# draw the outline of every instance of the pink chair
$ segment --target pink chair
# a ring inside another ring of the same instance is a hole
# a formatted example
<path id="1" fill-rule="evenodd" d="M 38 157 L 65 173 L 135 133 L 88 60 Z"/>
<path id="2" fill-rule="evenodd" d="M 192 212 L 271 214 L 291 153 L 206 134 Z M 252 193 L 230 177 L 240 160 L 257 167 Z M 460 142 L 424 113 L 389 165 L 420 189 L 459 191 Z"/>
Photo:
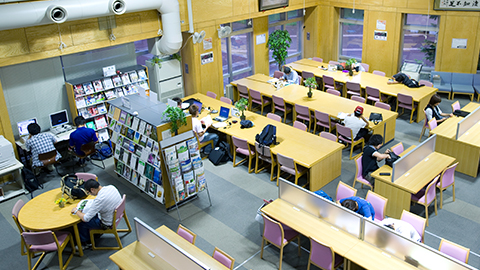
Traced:
<path id="1" fill-rule="evenodd" d="M 230 105 L 232 105 L 232 100 L 229 98 L 225 97 L 221 96 L 223 97 L 220 97 L 220 101 L 221 101 Z"/>
<path id="2" fill-rule="evenodd" d="M 274 169 L 276 165 L 276 162 L 274 157 L 270 150 L 270 147 L 266 146 L 260 146 L 258 142 L 255 142 L 255 148 L 257 153 L 256 156 L 255 173 L 259 173 L 267 167 L 264 167 L 260 169 L 258 167 L 259 159 L 263 161 L 265 161 L 271 164 L 271 173 L 270 180 L 273 181 L 274 179 Z"/>
<path id="3" fill-rule="evenodd" d="M 433 83 L 429 81 L 425 80 L 420 80 L 418 81 L 419 85 L 423 85 L 429 87 L 433 87 Z"/>
<path id="4" fill-rule="evenodd" d="M 328 132 L 322 131 L 321 133 L 320 131 L 320 135 L 323 139 L 324 138 L 331 140 L 335 142 L 337 142 L 337 137 L 333 134 Z"/>
<path id="5" fill-rule="evenodd" d="M 38 267 L 45 256 L 47 252 L 58 251 L 59 267 L 60 269 L 65 270 L 72 258 L 75 252 L 75 248 L 72 235 L 68 232 L 59 231 L 53 232 L 49 230 L 48 231 L 36 232 L 23 232 L 22 236 L 25 242 L 27 248 L 28 262 L 28 269 L 32 269 L 31 261 L 35 253 L 43 253 L 37 261 L 33 268 L 34 270 Z M 69 242 L 71 247 L 72 252 L 65 263 L 65 265 L 63 261 L 63 251 L 68 244 Z"/>
<path id="6" fill-rule="evenodd" d="M 421 237 L 421 242 L 424 243 L 425 224 L 426 222 L 425 218 L 421 217 L 410 212 L 404 209 L 401 215 L 400 219 L 412 225 Z"/>
<path id="7" fill-rule="evenodd" d="M 350 197 L 355 196 L 357 191 L 355 188 L 351 187 L 343 182 L 341 180 L 338 184 L 336 194 L 336 201 L 340 201 L 342 199 Z"/>
<path id="8" fill-rule="evenodd" d="M 317 125 L 323 127 L 324 132 L 326 130 L 330 132 L 334 129 L 333 128 L 329 114 L 321 112 L 317 110 L 315 110 L 314 113 L 314 115 L 316 122 L 314 126 L 314 134 L 316 133 L 316 129 Z"/>
<path id="9" fill-rule="evenodd" d="M 295 111 L 295 119 L 293 120 L 297 120 L 299 119 L 303 121 L 308 121 L 309 124 L 308 127 L 307 131 L 309 131 L 311 127 L 311 123 L 312 121 L 309 108 L 305 106 L 297 104 L 294 105 Z"/>
<path id="10" fill-rule="evenodd" d="M 277 175 L 277 187 L 278 185 L 278 180 L 281 173 L 281 171 L 288 173 L 296 178 L 295 179 L 295 184 L 298 185 L 298 179 L 303 175 L 308 173 L 308 169 L 302 166 L 297 164 L 292 158 L 285 156 L 279 153 L 277 153 L 278 168 Z M 308 182 L 304 185 L 305 187 L 308 183 Z"/>
<path id="11" fill-rule="evenodd" d="M 96 180 L 97 181 L 98 181 L 98 177 L 94 174 L 90 173 L 75 173 L 75 175 L 76 175 L 78 179 L 83 179 L 85 181 L 92 179 Z"/>
<path id="12" fill-rule="evenodd" d="M 455 101 L 451 106 L 452 108 L 452 112 L 455 112 L 457 110 L 461 110 L 461 107 L 459 101 Z"/>
<path id="13" fill-rule="evenodd" d="M 315 77 L 313 73 L 314 72 L 302 71 L 302 78 L 305 80 L 312 77 Z"/>
<path id="14" fill-rule="evenodd" d="M 233 270 L 234 266 L 235 259 L 223 251 L 215 247 L 214 253 L 213 253 L 212 257 L 223 265 L 231 270 Z"/>
<path id="15" fill-rule="evenodd" d="M 334 89 L 335 91 L 335 81 L 333 77 L 325 75 L 324 74 L 322 79 L 323 83 L 323 90 L 326 91 L 328 89 Z"/>
<path id="16" fill-rule="evenodd" d="M 365 70 L 367 73 L 369 70 L 369 65 L 365 63 L 359 63 Z"/>
<path id="17" fill-rule="evenodd" d="M 284 77 L 284 72 L 280 71 L 276 70 L 278 71 L 274 71 L 274 78 L 280 79 Z"/>
<path id="18" fill-rule="evenodd" d="M 189 242 L 194 245 L 196 240 L 196 234 L 191 231 L 182 225 L 180 223 L 177 229 L 177 234 L 181 236 L 183 238 Z"/>
<path id="19" fill-rule="evenodd" d="M 237 84 L 237 88 L 239 96 L 239 98 L 247 98 L 245 99 L 249 100 L 249 92 L 247 87 L 243 85 L 239 84 Z"/>
<path id="20" fill-rule="evenodd" d="M 14 220 L 15 224 L 16 224 L 19 231 L 20 235 L 25 231 L 23 227 L 21 225 L 18 220 L 18 214 L 21 209 L 24 205 L 24 204 L 23 200 L 19 199 L 15 204 L 13 208 L 12 209 L 12 217 Z M 22 256 L 27 254 L 27 252 L 25 250 L 25 244 L 22 236 L 21 239 L 21 254 Z"/>
<path id="21" fill-rule="evenodd" d="M 468 263 L 470 249 L 464 247 L 452 242 L 442 239 L 438 250 L 443 253 L 460 261 L 466 263 Z"/>
<path id="22" fill-rule="evenodd" d="M 272 95 L 273 104 L 272 109 L 272 113 L 275 113 L 276 110 L 282 111 L 284 115 L 284 121 L 286 124 L 286 118 L 288 113 L 292 112 L 292 106 L 288 104 L 286 104 L 283 98 L 275 95 Z"/>
<path id="23" fill-rule="evenodd" d="M 232 140 L 235 148 L 235 150 L 233 154 L 233 167 L 237 166 L 248 158 L 248 173 L 251 173 L 253 170 L 252 165 L 252 161 L 255 156 L 255 151 L 251 150 L 247 140 L 241 139 L 234 136 L 232 136 Z M 237 163 L 236 162 L 236 154 L 238 153 L 246 156 L 245 158 Z"/>
<path id="24" fill-rule="evenodd" d="M 363 187 L 363 185 L 367 185 L 369 187 L 373 190 L 373 188 L 370 182 L 363 177 L 363 170 L 362 159 L 363 155 L 361 155 L 355 159 L 356 169 L 356 173 L 353 184 L 353 187 L 355 187 L 356 182 L 362 183 L 361 184 L 362 189 Z"/>
<path id="25" fill-rule="evenodd" d="M 301 130 L 306 131 L 307 131 L 307 126 L 303 123 L 298 121 L 294 121 L 293 126 L 294 127 Z"/>
<path id="26" fill-rule="evenodd" d="M 216 99 L 217 98 L 217 94 L 213 92 L 209 91 L 208 90 L 206 95 L 209 97 Z"/>
<path id="27" fill-rule="evenodd" d="M 319 62 L 323 62 L 323 59 L 318 57 L 313 57 L 312 60 Z"/>
<path id="28" fill-rule="evenodd" d="M 298 239 L 298 256 L 300 256 L 300 247 L 301 249 L 300 240 L 300 236 L 298 232 L 283 224 L 274 220 L 262 213 L 262 215 L 264 222 L 264 227 L 262 241 L 260 258 L 263 259 L 264 243 L 270 243 L 280 249 L 280 255 L 279 270 L 281 270 L 282 266 L 283 252 L 283 248 L 289 243 L 296 238 Z"/>
<path id="29" fill-rule="evenodd" d="M 350 154 L 350 159 L 352 159 L 353 150 L 356 145 L 360 144 L 362 150 L 364 147 L 364 138 L 361 138 L 355 141 L 354 140 L 352 130 L 349 128 L 337 123 L 336 125 L 337 133 L 337 138 L 351 145 Z"/>
<path id="30" fill-rule="evenodd" d="M 273 113 L 267 113 L 266 117 L 273 120 L 280 122 L 282 122 L 282 120 L 281 116 L 277 115 Z"/>
<path id="31" fill-rule="evenodd" d="M 436 185 L 440 176 L 436 176 L 433 181 L 429 183 L 426 189 L 427 190 L 423 189 L 416 194 L 412 194 L 411 197 L 412 202 L 414 202 L 423 205 L 425 208 L 426 224 L 428 227 L 428 207 L 432 202 L 434 203 L 435 215 L 437 215 L 437 208 L 436 189 Z"/>
<path id="32" fill-rule="evenodd" d="M 365 98 L 364 98 L 360 96 L 352 95 L 351 97 L 351 101 L 352 100 L 362 103 L 366 103 L 366 102 Z"/>
<path id="33" fill-rule="evenodd" d="M 376 75 L 383 76 L 384 77 L 386 75 L 385 72 L 380 71 L 376 70 L 375 69 L 372 73 Z"/>
<path id="34" fill-rule="evenodd" d="M 437 127 L 438 124 L 437 123 L 436 118 L 432 118 L 428 123 L 428 128 L 429 126 L 430 131 Z"/>
<path id="35" fill-rule="evenodd" d="M 457 162 L 444 170 L 441 174 L 440 180 L 438 184 L 437 183 L 437 188 L 439 188 L 440 192 L 440 208 L 444 207 L 443 206 L 443 191 L 447 189 L 448 187 L 452 186 L 453 200 L 454 202 L 455 200 L 455 177 L 454 173 L 456 168 L 458 164 L 458 162 Z"/>
<path id="36" fill-rule="evenodd" d="M 252 110 L 253 104 L 253 103 L 258 104 L 261 108 L 261 114 L 263 115 L 263 108 L 271 103 L 271 99 L 263 96 L 259 91 L 252 89 L 249 90 L 249 91 L 251 99 L 250 106 L 250 110 Z"/>
<path id="37" fill-rule="evenodd" d="M 347 93 L 347 98 L 349 94 L 350 95 L 353 95 L 362 96 L 361 93 L 361 87 L 359 83 L 352 82 L 348 82 L 346 83 Z"/>
<path id="38" fill-rule="evenodd" d="M 366 94 L 367 100 L 371 100 L 372 102 L 376 102 L 381 101 L 380 98 L 380 93 L 379 89 L 373 87 L 367 86 L 366 87 Z"/>
<path id="39" fill-rule="evenodd" d="M 340 62 L 331 60 L 329 62 L 330 65 L 340 65 Z"/>
<path id="40" fill-rule="evenodd" d="M 405 95 L 401 93 L 398 93 L 397 96 L 397 101 L 396 112 L 398 112 L 398 108 L 402 108 L 402 114 L 404 111 L 404 109 L 408 109 L 411 110 L 410 121 L 411 124 L 413 121 L 413 116 L 417 107 L 417 106 L 413 100 L 413 97 L 409 95 Z"/>
<path id="41" fill-rule="evenodd" d="M 389 200 L 385 198 L 370 190 L 367 193 L 366 197 L 366 201 L 370 202 L 373 207 L 375 211 L 375 215 L 374 220 L 377 222 L 381 221 L 385 218 L 386 206 L 388 201 Z"/>
<path id="42" fill-rule="evenodd" d="M 380 108 L 387 110 L 391 110 L 391 106 L 389 104 L 378 101 L 377 103 L 376 101 L 374 106 Z"/>
<path id="43" fill-rule="evenodd" d="M 397 143 L 399 144 L 394 145 L 391 149 L 391 151 L 397 155 L 399 155 L 404 152 L 404 147 L 402 142 Z"/>
<path id="44" fill-rule="evenodd" d="M 311 247 L 307 269 L 310 270 L 310 265 L 312 264 L 322 269 L 329 270 L 333 270 L 338 268 L 343 263 L 344 259 L 343 257 L 335 253 L 331 247 L 324 244 L 312 238 L 310 238 Z"/>
<path id="45" fill-rule="evenodd" d="M 328 88 L 326 89 L 326 93 L 332 94 L 336 96 L 340 96 L 341 95 L 340 91 L 334 89 Z"/>
<path id="46" fill-rule="evenodd" d="M 429 124 L 426 116 L 426 112 L 425 110 L 423 111 L 425 116 L 424 117 L 424 123 L 422 127 L 422 130 L 420 135 L 419 142 L 421 141 L 422 137 L 423 137 L 426 130 L 428 129 L 430 130 Z M 428 134 L 427 136 L 429 136 Z"/>

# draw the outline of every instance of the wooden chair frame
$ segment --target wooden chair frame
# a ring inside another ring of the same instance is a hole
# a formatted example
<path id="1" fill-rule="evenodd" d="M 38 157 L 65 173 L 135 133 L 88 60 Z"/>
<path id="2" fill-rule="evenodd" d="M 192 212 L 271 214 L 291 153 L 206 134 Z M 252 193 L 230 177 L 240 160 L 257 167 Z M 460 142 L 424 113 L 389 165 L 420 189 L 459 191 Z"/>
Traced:
<path id="1" fill-rule="evenodd" d="M 196 240 L 196 236 L 198 236 L 190 230 L 185 227 L 181 224 L 179 224 L 177 229 L 177 233 L 178 235 L 178 231 L 181 229 L 182 229 L 187 232 L 191 235 L 193 236 L 192 244 L 194 245 Z"/>
<path id="2" fill-rule="evenodd" d="M 252 155 L 249 154 L 247 158 L 247 155 L 245 158 L 238 162 L 234 162 L 236 161 L 236 153 L 237 155 L 236 148 L 237 148 L 234 144 L 233 159 L 233 167 L 235 167 L 239 165 L 244 162 L 248 157 L 248 173 L 250 173 L 254 171 L 256 169 L 251 167 L 253 158 L 257 155 L 256 151 L 252 151 L 255 153 Z M 249 153 L 251 153 L 251 146 L 252 145 L 248 144 L 248 149 Z M 213 142 L 212 143 L 213 145 Z"/>
<path id="3" fill-rule="evenodd" d="M 69 234 L 63 243 L 60 245 L 56 236 L 54 232 L 51 232 L 53 235 L 57 248 L 58 257 L 59 261 L 59 268 L 63 270 L 65 270 L 73 257 L 75 253 L 75 247 L 72 234 Z M 37 269 L 41 262 L 44 258 L 47 252 L 39 251 L 41 252 L 31 252 L 28 245 L 26 245 L 27 250 L 28 262 L 28 268 L 29 270 L 33 270 Z M 72 252 L 65 263 L 63 261 L 63 252 L 68 243 L 72 244 L 71 245 Z M 32 258 L 35 256 L 35 253 L 42 253 L 40 257 L 32 268 L 31 263 Z M 23 240 L 23 235 L 22 238 Z"/>
<path id="4" fill-rule="evenodd" d="M 411 110 L 410 119 L 410 123 L 414 122 L 413 121 L 413 117 L 414 113 L 415 112 L 417 108 L 415 106 L 415 100 L 414 102 L 413 97 L 409 96 L 412 98 L 412 102 L 410 110 Z M 399 102 L 397 97 L 396 104 L 396 108 L 395 112 L 397 112 L 398 114 Z M 404 109 L 406 109 L 402 107 L 402 113 L 397 115 L 397 117 L 404 113 Z"/>
<path id="5" fill-rule="evenodd" d="M 453 242 L 446 240 L 442 238 L 438 249 L 441 253 L 441 248 L 444 242 L 449 244 L 453 246 L 455 246 L 466 251 L 467 253 L 467 255 L 464 262 L 465 263 L 467 264 L 469 259 L 470 249 L 462 246 Z"/>
<path id="6" fill-rule="evenodd" d="M 214 147 L 213 140 L 211 140 L 204 142 L 200 142 L 200 140 L 197 133 L 194 131 L 195 136 L 197 140 L 199 146 L 199 150 L 208 145 L 209 143 L 211 146 L 213 151 Z M 206 156 L 202 157 L 202 160 L 208 158 L 208 155 L 204 155 Z"/>
<path id="7" fill-rule="evenodd" d="M 357 176 L 359 172 L 359 169 L 357 165 L 357 160 L 362 157 L 363 157 L 363 154 L 360 155 L 355 158 L 355 160 L 356 170 L 354 178 L 354 181 L 352 186 L 354 189 L 357 181 Z M 361 187 L 362 189 L 364 184 L 368 186 L 373 190 L 373 186 L 370 184 L 365 184 L 367 183 L 358 182 L 361 183 Z"/>
<path id="8" fill-rule="evenodd" d="M 368 202 L 369 194 L 374 194 L 374 196 L 376 196 L 380 198 L 385 201 L 385 203 L 383 209 L 383 216 L 382 220 L 385 219 L 386 208 L 388 201 L 388 199 L 376 193 L 371 190 L 370 189 L 367 193 L 365 200 L 367 200 Z M 373 205 L 372 206 L 373 208 Z"/>
<path id="9" fill-rule="evenodd" d="M 428 208 L 431 203 L 435 204 L 434 205 L 435 216 L 436 214 L 437 216 L 437 203 L 436 192 L 433 201 L 430 203 L 428 203 L 428 199 L 427 195 L 429 190 L 428 187 L 432 182 L 430 182 L 427 186 L 424 196 L 425 196 L 425 203 L 421 203 L 412 199 L 412 202 L 422 205 L 425 207 L 425 214 L 426 222 L 426 226 L 428 226 Z M 436 183 L 429 187 L 436 189 L 436 184 L 438 183 L 439 177 L 440 176 L 436 176 L 432 181 L 436 182 Z"/>
<path id="10" fill-rule="evenodd" d="M 231 260 L 231 264 L 229 268 L 231 270 L 233 270 L 234 266 L 235 259 L 231 256 L 223 251 L 217 247 L 216 246 L 212 255 L 212 257 L 214 256 L 215 252 L 219 252 L 220 253 Z"/>
<path id="11" fill-rule="evenodd" d="M 307 179 L 309 178 L 308 177 L 309 169 L 307 168 L 302 172 L 299 173 L 297 166 L 298 165 L 296 161 L 294 160 L 295 178 L 295 185 L 298 185 L 298 179 L 302 176 L 306 174 L 307 174 Z M 277 167 L 277 187 L 279 184 L 279 178 L 281 174 L 281 170 L 280 168 L 281 166 L 278 162 Z M 307 183 L 301 187 L 304 187 L 309 184 L 308 180 L 307 180 Z M 288 179 L 290 176 L 290 175 L 286 178 Z"/>
<path id="12" fill-rule="evenodd" d="M 365 142 L 364 138 L 362 138 L 356 141 L 354 141 L 353 134 L 352 130 L 350 128 L 350 139 L 349 143 L 347 140 L 347 143 L 351 145 L 349 158 L 350 160 L 359 156 L 363 154 L 363 152 L 359 154 L 358 154 L 354 157 L 352 157 L 354 148 L 356 145 L 361 144 L 361 147 L 363 150 Z M 339 135 L 338 128 L 336 128 L 337 142 L 339 138 L 340 139 Z M 348 147 L 348 146 L 349 145 L 345 146 Z"/>
<path id="13" fill-rule="evenodd" d="M 353 190 L 351 191 L 355 191 L 354 192 L 352 196 L 356 196 L 357 190 L 356 188 L 355 190 L 355 188 L 348 185 L 341 181 L 340 180 L 337 186 L 336 192 L 335 196 L 336 194 L 335 200 L 338 201 L 340 201 L 337 198 L 339 187 L 341 185 L 347 188 Z"/>
<path id="14" fill-rule="evenodd" d="M 448 167 L 444 170 L 442 172 L 439 179 L 438 183 L 440 183 L 440 187 L 438 187 L 440 191 L 440 209 L 444 208 L 443 207 L 443 191 L 447 189 L 448 187 L 452 186 L 452 191 L 453 201 L 455 201 L 455 181 L 450 185 L 443 188 L 441 187 L 442 185 L 443 177 L 445 172 L 452 167 L 458 165 L 458 162 Z"/>
<path id="15" fill-rule="evenodd" d="M 404 209 L 402 212 L 400 220 L 403 220 L 404 215 L 406 215 L 410 216 L 414 218 L 422 221 L 423 225 L 422 231 L 420 235 L 421 237 L 421 242 L 424 243 L 424 238 L 426 223 L 426 219 L 422 217 L 412 213 Z M 413 224 L 412 225 L 413 227 Z"/>
<path id="16" fill-rule="evenodd" d="M 270 149 L 271 167 L 271 173 L 270 180 L 273 181 L 275 180 L 274 173 L 274 169 L 277 164 L 275 160 L 275 157 Z M 259 157 L 259 153 L 258 153 L 255 148 L 256 155 L 254 156 L 256 157 L 255 172 L 256 174 L 266 169 L 266 166 L 262 167 L 263 168 L 258 169 Z M 269 146 L 265 146 L 263 147 L 267 147 Z M 262 159 L 262 163 L 264 162 Z"/>

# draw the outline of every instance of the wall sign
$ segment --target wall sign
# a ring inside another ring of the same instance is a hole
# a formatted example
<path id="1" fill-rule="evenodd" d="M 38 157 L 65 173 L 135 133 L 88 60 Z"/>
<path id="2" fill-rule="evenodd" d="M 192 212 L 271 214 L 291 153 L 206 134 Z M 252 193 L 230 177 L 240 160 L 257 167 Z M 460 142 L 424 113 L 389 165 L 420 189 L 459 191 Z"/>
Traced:
<path id="1" fill-rule="evenodd" d="M 374 34 L 374 38 L 375 40 L 379 40 L 386 41 L 387 39 L 387 31 L 376 31 L 375 29 Z"/>
<path id="2" fill-rule="evenodd" d="M 434 10 L 453 10 L 472 11 L 480 11 L 480 1 L 478 0 L 434 0 Z"/>
<path id="3" fill-rule="evenodd" d="M 213 62 L 213 52 L 207 52 L 209 53 L 205 53 L 200 55 L 201 59 L 201 63 L 202 65 Z"/>
<path id="4" fill-rule="evenodd" d="M 113 65 L 111 66 L 103 67 L 103 71 L 104 77 L 109 77 L 115 75 L 116 75 L 116 69 L 115 65 Z"/>
<path id="5" fill-rule="evenodd" d="M 466 49 L 467 47 L 467 39 L 460 39 L 452 38 L 452 48 L 459 49 Z"/>

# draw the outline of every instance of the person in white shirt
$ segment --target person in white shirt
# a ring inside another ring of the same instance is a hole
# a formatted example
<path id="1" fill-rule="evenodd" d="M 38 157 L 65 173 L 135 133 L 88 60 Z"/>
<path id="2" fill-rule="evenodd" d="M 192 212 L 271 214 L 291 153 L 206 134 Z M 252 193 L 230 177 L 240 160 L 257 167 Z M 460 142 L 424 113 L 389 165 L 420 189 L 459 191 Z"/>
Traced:
<path id="1" fill-rule="evenodd" d="M 293 84 L 299 84 L 299 77 L 296 71 L 291 69 L 291 68 L 284 66 L 283 71 L 284 69 L 284 78 L 288 83 Z"/>
<path id="2" fill-rule="evenodd" d="M 426 106 L 425 110 L 427 121 L 427 122 L 431 120 L 433 117 L 436 118 L 437 124 L 439 124 L 446 120 L 449 117 L 453 117 L 453 114 L 443 113 L 440 108 L 439 105 L 441 102 L 441 98 L 438 94 L 434 94 L 431 98 L 428 105 Z"/>
<path id="3" fill-rule="evenodd" d="M 359 139 L 368 135 L 368 129 L 365 127 L 368 127 L 368 122 L 363 116 L 363 107 L 359 106 L 358 105 L 355 109 L 354 114 L 349 114 L 345 117 L 344 121 L 344 125 L 352 130 L 352 133 L 355 141 Z"/>
<path id="4" fill-rule="evenodd" d="M 421 237 L 414 227 L 409 223 L 405 221 L 392 218 L 386 218 L 379 223 L 391 229 L 392 229 L 401 235 L 412 240 L 420 243 L 421 241 Z"/>
<path id="5" fill-rule="evenodd" d="M 87 193 L 97 197 L 91 202 L 88 205 L 89 210 L 85 212 L 74 207 L 71 211 L 71 213 L 77 215 L 83 222 L 78 223 L 78 227 L 81 243 L 84 245 L 88 244 L 90 238 L 89 233 L 90 229 L 107 229 L 113 225 L 113 221 L 114 211 L 117 206 L 121 204 L 122 198 L 117 188 L 112 185 L 110 185 L 103 187 L 94 179 L 86 180 L 84 187 Z"/>
<path id="6" fill-rule="evenodd" d="M 200 141 L 201 142 L 206 142 L 212 140 L 213 140 L 214 148 L 217 144 L 220 137 L 216 134 L 207 132 L 207 129 L 211 126 L 209 125 L 204 128 L 202 126 L 202 122 L 198 119 L 199 113 L 198 106 L 194 104 L 192 104 L 189 109 L 189 113 L 191 114 L 192 118 L 192 127 L 193 131 L 197 134 Z M 212 148 L 210 144 L 208 144 L 204 149 L 204 154 L 209 155 L 212 150 Z"/>

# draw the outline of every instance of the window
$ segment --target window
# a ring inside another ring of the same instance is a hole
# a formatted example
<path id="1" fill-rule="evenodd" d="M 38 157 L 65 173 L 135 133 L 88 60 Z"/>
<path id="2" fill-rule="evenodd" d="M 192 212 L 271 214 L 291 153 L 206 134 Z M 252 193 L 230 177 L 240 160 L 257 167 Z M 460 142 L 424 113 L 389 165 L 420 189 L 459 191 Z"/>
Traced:
<path id="1" fill-rule="evenodd" d="M 153 58 L 154 55 L 150 54 L 148 50 L 148 40 L 145 39 L 145 40 L 134 41 L 136 58 L 137 60 L 137 65 L 145 65 L 145 61 L 150 59 Z"/>
<path id="2" fill-rule="evenodd" d="M 439 28 L 439 16 L 432 15 L 410 14 L 405 14 L 404 18 L 403 35 L 403 39 L 402 62 L 410 62 L 423 64 L 423 69 L 429 69 L 433 70 L 435 61 L 437 40 Z"/>
<path id="3" fill-rule="evenodd" d="M 303 10 L 296 10 L 283 13 L 269 15 L 268 19 L 269 21 L 269 34 L 273 33 L 276 30 L 287 30 L 289 33 L 292 41 L 288 50 L 288 54 L 286 60 L 286 64 L 302 59 L 302 55 L 303 25 Z M 269 50 L 269 55 L 270 75 L 273 76 L 274 71 L 278 70 L 277 64 L 272 56 L 272 52 Z"/>
<path id="4" fill-rule="evenodd" d="M 354 57 L 357 61 L 361 62 L 362 55 L 363 35 L 363 30 L 364 10 L 357 10 L 342 8 L 340 11 L 340 17 L 339 21 L 340 25 L 339 57 L 339 59 L 343 60 L 347 60 Z"/>
<path id="5" fill-rule="evenodd" d="M 232 27 L 232 32 L 229 37 L 221 39 L 222 57 L 223 82 L 224 87 L 231 82 L 248 76 L 253 75 L 253 35 L 252 20 L 244 20 L 222 25 Z"/>

